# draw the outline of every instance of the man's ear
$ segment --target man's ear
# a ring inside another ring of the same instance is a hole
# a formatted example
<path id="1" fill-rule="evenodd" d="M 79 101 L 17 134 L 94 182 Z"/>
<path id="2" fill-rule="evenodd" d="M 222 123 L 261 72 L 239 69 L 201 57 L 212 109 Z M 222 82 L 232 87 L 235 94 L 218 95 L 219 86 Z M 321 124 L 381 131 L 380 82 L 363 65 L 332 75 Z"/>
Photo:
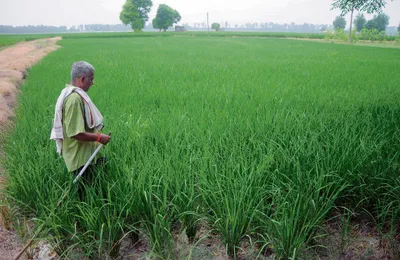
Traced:
<path id="1" fill-rule="evenodd" d="M 81 77 L 80 76 L 79 81 L 81 85 L 82 86 L 84 82 L 84 78 L 86 77 Z"/>

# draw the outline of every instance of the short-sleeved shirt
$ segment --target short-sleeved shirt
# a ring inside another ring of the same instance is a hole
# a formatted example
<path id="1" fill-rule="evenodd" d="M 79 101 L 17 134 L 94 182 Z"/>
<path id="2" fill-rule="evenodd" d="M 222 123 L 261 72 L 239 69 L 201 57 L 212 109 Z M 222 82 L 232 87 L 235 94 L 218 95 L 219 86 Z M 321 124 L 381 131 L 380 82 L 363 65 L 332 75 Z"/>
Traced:
<path id="1" fill-rule="evenodd" d="M 72 172 L 85 165 L 98 146 L 98 143 L 95 142 L 79 141 L 71 137 L 83 132 L 96 133 L 98 132 L 95 128 L 91 129 L 87 126 L 85 116 L 84 104 L 80 95 L 74 92 L 73 92 L 64 100 L 62 116 L 63 132 L 64 136 L 62 150 L 62 155 L 66 164 L 68 171 Z M 97 159 L 96 157 L 93 161 L 94 163 Z"/>

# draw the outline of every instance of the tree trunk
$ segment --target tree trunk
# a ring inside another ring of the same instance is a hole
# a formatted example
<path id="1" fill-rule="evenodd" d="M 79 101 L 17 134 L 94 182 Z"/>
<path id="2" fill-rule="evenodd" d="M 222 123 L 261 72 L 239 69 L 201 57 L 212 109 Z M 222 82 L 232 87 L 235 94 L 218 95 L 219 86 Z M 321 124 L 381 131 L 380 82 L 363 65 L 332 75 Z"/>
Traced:
<path id="1" fill-rule="evenodd" d="M 351 13 L 350 25 L 350 29 L 348 38 L 348 42 L 350 45 L 351 41 L 352 29 L 353 20 L 353 16 L 354 8 L 352 8 Z"/>

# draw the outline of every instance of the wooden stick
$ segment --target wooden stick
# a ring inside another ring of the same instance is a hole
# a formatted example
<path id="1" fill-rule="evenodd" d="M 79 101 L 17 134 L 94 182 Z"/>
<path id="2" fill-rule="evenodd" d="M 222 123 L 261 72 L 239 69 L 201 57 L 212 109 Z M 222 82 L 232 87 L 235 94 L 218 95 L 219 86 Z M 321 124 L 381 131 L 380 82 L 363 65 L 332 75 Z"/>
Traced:
<path id="1" fill-rule="evenodd" d="M 14 258 L 14 260 L 18 260 L 21 256 L 27 249 L 31 244 L 33 241 L 34 237 L 32 238 L 28 241 L 24 247 Z"/>

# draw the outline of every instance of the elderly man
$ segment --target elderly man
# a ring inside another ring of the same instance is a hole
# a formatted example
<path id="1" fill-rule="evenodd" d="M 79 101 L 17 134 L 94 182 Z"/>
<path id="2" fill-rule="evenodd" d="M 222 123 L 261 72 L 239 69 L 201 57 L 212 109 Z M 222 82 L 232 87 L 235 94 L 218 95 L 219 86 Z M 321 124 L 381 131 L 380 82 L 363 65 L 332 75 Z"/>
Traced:
<path id="1" fill-rule="evenodd" d="M 71 71 L 71 85 L 67 85 L 62 91 L 57 101 L 53 127 L 51 134 L 51 139 L 56 140 L 57 150 L 64 160 L 67 168 L 69 172 L 73 172 L 76 176 L 92 155 L 100 143 L 106 145 L 110 140 L 110 136 L 99 133 L 103 126 L 103 117 L 86 93 L 93 84 L 95 68 L 90 64 L 83 61 L 73 63 Z M 93 162 L 97 165 L 102 158 L 94 158 Z M 90 170 L 83 175 L 90 175 Z"/>

